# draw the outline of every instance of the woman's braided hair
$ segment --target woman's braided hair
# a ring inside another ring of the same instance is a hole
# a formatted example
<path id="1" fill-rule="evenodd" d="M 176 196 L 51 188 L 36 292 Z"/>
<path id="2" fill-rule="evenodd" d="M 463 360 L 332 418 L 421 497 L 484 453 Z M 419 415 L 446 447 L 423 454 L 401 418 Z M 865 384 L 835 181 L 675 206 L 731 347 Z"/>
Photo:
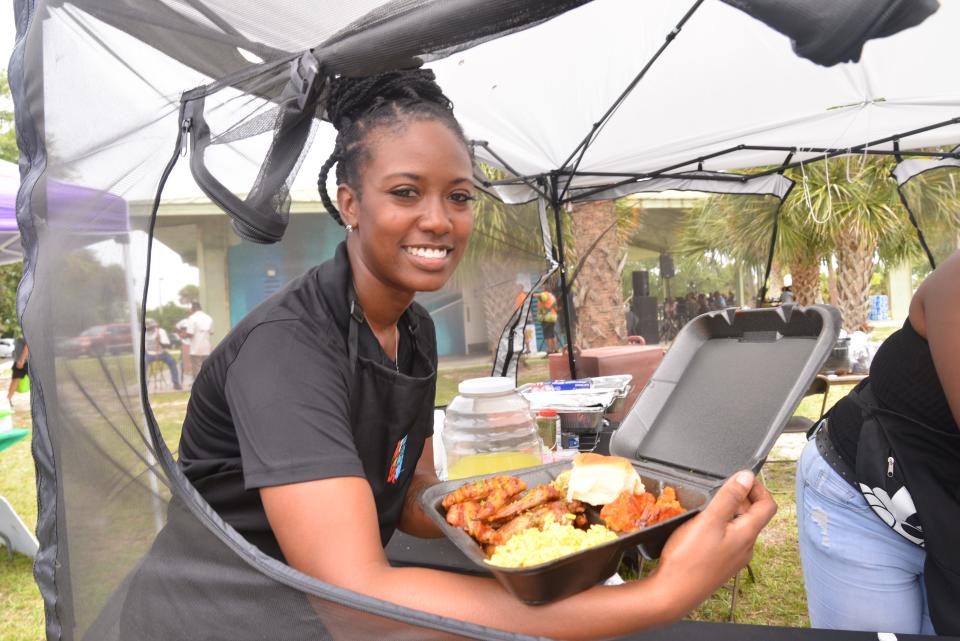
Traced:
<path id="1" fill-rule="evenodd" d="M 463 141 L 469 152 L 470 147 L 459 124 L 453 114 L 453 105 L 436 83 L 434 73 L 426 68 L 413 70 L 391 71 L 360 78 L 337 77 L 331 81 L 327 104 L 327 118 L 338 131 L 334 150 L 319 172 L 318 189 L 321 200 L 327 211 L 339 224 L 344 225 L 339 212 L 327 193 L 326 184 L 330 167 L 337 164 L 336 177 L 338 184 L 347 183 L 360 195 L 360 170 L 370 157 L 366 138 L 371 131 L 379 127 L 399 127 L 409 122 L 435 120 L 444 124 Z"/>

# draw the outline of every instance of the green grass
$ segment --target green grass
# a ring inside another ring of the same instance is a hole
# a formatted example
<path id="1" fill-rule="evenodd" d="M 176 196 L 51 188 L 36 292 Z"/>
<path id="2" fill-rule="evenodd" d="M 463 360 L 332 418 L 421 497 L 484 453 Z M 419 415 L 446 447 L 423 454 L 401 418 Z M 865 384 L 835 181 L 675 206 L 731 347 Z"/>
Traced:
<path id="1" fill-rule="evenodd" d="M 778 504 L 778 513 L 759 536 L 751 565 L 755 581 L 751 581 L 746 571 L 741 572 L 739 593 L 734 620 L 739 623 L 799 627 L 809 627 L 798 547 L 795 503 L 794 476 L 796 465 L 795 461 L 769 461 L 763 471 L 763 479 Z M 721 589 L 690 615 L 692 620 L 726 621 L 730 614 L 732 583 Z"/>
<path id="2" fill-rule="evenodd" d="M 32 560 L 22 554 L 15 554 L 12 562 L 7 560 L 6 549 L 0 550 L 0 618 L 3 622 L 0 626 L 0 641 L 29 641 L 43 639 L 44 619 L 42 601 L 32 573 Z M 28 526 L 33 530 L 37 517 L 36 486 L 33 460 L 30 451 L 30 438 L 32 434 L 0 453 L 0 495 L 6 498 Z M 17 394 L 14 400 L 15 413 L 13 419 L 14 426 L 18 428 L 32 428 L 28 394 Z M 10 379 L 4 378 L 0 383 L 5 391 Z"/>
<path id="3" fill-rule="evenodd" d="M 461 381 L 471 378 L 490 376 L 491 368 L 489 364 L 480 366 L 451 369 L 445 369 L 441 368 L 438 372 L 435 406 L 445 406 L 458 394 L 458 385 Z M 544 357 L 534 359 L 524 359 L 519 367 L 518 374 L 518 384 L 524 384 L 530 382 L 549 380 L 548 360 Z"/>
<path id="4" fill-rule="evenodd" d="M 794 461 L 769 461 L 763 474 L 779 505 L 779 512 L 769 527 L 761 534 L 752 563 L 757 582 L 743 579 L 736 617 L 737 622 L 793 626 L 808 626 L 797 547 L 793 485 Z M 32 641 L 42 639 L 44 623 L 42 601 L 32 575 L 32 563 L 27 557 L 16 554 L 12 562 L 0 557 L 0 641 Z M 28 438 L 1 453 L 0 494 L 8 499 L 30 528 L 35 527 L 37 509 L 33 462 Z M 188 392 L 153 394 L 151 404 L 168 447 L 175 453 Z M 489 375 L 489 365 L 456 369 L 442 369 L 438 376 L 436 404 L 445 405 L 456 395 L 458 383 L 467 378 Z M 730 589 L 722 589 L 693 613 L 691 619 L 725 621 L 729 615 Z M 546 359 L 532 359 L 520 366 L 520 383 L 549 378 Z M 31 427 L 28 395 L 18 395 L 15 402 L 14 424 L 18 427 Z M 821 396 L 805 398 L 796 412 L 812 419 L 819 417 Z M 848 391 L 849 387 L 837 386 L 831 390 L 828 408 Z M 95 360 L 81 366 L 92 370 L 80 374 L 94 375 Z M 118 364 L 126 370 L 126 359 L 118 359 Z M 0 386 L 8 383 L 0 378 Z"/>
<path id="5" fill-rule="evenodd" d="M 869 335 L 871 341 L 874 342 L 879 343 L 886 339 L 891 334 L 901 328 L 900 325 L 892 325 L 888 326 L 874 327 Z"/>

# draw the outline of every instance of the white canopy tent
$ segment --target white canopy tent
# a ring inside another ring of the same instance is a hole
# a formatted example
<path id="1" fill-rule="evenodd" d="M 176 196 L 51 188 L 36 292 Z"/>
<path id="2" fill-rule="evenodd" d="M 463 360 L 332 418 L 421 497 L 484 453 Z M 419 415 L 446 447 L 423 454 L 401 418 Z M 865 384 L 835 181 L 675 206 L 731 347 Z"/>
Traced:
<path id="1" fill-rule="evenodd" d="M 954 124 L 901 138 L 903 150 L 956 143 L 960 138 L 960 83 L 950 81 L 956 57 L 952 43 L 960 17 L 960 5 L 947 3 L 917 27 L 865 43 L 861 62 L 822 67 L 795 55 L 788 39 L 722 1 L 702 4 L 597 135 L 580 163 L 574 186 L 604 182 L 591 171 L 629 175 L 658 172 L 670 167 L 677 171 L 696 169 L 702 157 L 704 170 L 729 170 L 781 164 L 787 153 L 745 149 L 710 159 L 711 154 L 745 144 L 799 149 L 793 160 L 822 159 L 823 153 L 801 151 L 810 148 L 848 149 L 953 120 Z M 454 102 L 470 137 L 489 142 L 490 149 L 525 176 L 569 168 L 569 157 L 598 120 L 665 41 L 689 7 L 684 3 L 601 0 L 567 13 L 536 29 L 492 41 L 433 64 L 440 82 Z M 869 147 L 890 150 L 891 141 Z M 479 150 L 481 157 L 497 163 L 489 154 Z"/>

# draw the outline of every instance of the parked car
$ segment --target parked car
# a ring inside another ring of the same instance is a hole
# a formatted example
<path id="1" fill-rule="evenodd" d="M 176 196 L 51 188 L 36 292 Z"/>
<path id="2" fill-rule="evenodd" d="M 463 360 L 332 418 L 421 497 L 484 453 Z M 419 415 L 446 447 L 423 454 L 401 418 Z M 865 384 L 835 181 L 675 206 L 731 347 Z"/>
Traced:
<path id="1" fill-rule="evenodd" d="M 126 323 L 115 323 L 104 325 L 98 325 L 88 328 L 75 337 L 68 338 L 60 344 L 61 353 L 65 356 L 106 355 L 133 351 L 133 336 L 130 325 Z"/>
<path id="2" fill-rule="evenodd" d="M 15 338 L 0 338 L 0 358 L 13 358 L 15 350 Z"/>

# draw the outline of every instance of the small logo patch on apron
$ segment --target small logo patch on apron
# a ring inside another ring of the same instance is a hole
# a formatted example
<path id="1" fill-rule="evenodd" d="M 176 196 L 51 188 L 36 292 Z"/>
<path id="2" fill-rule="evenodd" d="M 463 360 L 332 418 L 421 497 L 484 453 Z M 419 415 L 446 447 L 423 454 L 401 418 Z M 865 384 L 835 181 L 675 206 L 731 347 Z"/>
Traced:
<path id="1" fill-rule="evenodd" d="M 402 473 L 405 449 L 407 441 L 407 436 L 404 436 L 396 445 L 387 477 L 387 482 L 391 484 L 396 483 Z"/>

